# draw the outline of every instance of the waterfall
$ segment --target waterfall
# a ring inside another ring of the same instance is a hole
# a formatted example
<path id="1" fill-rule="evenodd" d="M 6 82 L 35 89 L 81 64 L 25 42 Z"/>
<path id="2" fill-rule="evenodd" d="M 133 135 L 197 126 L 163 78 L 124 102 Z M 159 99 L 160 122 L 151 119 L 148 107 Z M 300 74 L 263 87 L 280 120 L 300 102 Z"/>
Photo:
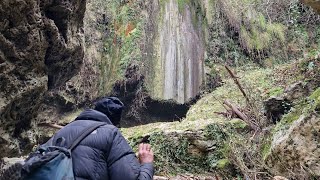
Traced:
<path id="1" fill-rule="evenodd" d="M 199 93 L 201 84 L 204 77 L 204 52 L 205 54 L 204 36 L 202 28 L 202 23 L 199 19 L 194 6 L 186 4 L 181 11 L 178 6 L 178 2 L 175 0 L 167 0 L 159 12 L 158 36 L 158 40 L 155 41 L 155 50 L 157 53 L 156 60 L 157 68 L 155 68 L 155 72 L 154 95 L 159 98 L 164 99 L 172 99 L 180 103 L 184 103 L 189 99 L 195 96 Z"/>

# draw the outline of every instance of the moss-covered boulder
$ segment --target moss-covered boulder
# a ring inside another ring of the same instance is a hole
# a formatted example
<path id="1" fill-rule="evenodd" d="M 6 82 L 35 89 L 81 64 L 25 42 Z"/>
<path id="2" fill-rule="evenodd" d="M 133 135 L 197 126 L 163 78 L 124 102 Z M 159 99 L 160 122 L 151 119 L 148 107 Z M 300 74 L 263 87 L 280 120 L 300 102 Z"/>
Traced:
<path id="1" fill-rule="evenodd" d="M 122 129 L 125 136 L 130 136 L 128 139 L 133 149 L 137 150 L 137 145 L 143 140 L 148 139 L 148 142 L 152 145 L 155 156 L 155 163 L 156 175 L 163 176 L 176 176 L 180 174 L 208 174 L 213 173 L 217 175 L 222 175 L 227 179 L 235 177 L 240 173 L 235 167 L 230 156 L 231 151 L 229 146 L 230 138 L 234 139 L 237 137 L 230 137 L 232 133 L 238 132 L 236 134 L 247 131 L 248 127 L 244 122 L 238 119 L 234 119 L 230 121 L 220 122 L 213 122 L 203 128 L 199 129 L 168 131 L 169 127 L 163 127 L 167 130 L 162 129 L 159 125 L 157 129 L 153 129 L 150 133 L 146 133 L 148 126 L 144 126 L 141 133 L 135 128 L 135 134 L 130 133 L 127 131 L 133 129 Z"/>
<path id="2" fill-rule="evenodd" d="M 320 177 L 320 158 L 319 160 L 320 152 L 320 116 L 319 112 L 320 96 L 320 88 L 318 88 L 310 97 L 305 100 L 300 102 L 289 114 L 285 115 L 275 128 L 270 151 L 266 158 L 267 163 L 275 174 L 279 174 L 288 177 L 297 178 L 316 177 Z"/>

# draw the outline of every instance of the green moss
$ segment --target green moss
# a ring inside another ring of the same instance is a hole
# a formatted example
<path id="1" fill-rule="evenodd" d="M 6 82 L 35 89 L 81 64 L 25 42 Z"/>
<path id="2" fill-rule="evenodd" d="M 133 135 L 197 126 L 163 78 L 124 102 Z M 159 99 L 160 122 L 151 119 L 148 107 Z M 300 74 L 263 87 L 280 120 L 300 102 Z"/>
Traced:
<path id="1" fill-rule="evenodd" d="M 299 119 L 299 118 L 303 113 L 303 109 L 306 104 L 300 103 L 302 104 L 297 105 L 291 109 L 289 113 L 284 115 L 279 123 L 278 122 L 275 128 L 274 127 L 273 133 L 275 133 L 284 130 L 288 129 L 293 122 Z"/>
<path id="2" fill-rule="evenodd" d="M 236 119 L 233 119 L 227 123 L 230 123 L 231 126 L 236 129 L 244 129 L 248 127 L 248 124 L 243 121 L 244 120 Z"/>
<path id="3" fill-rule="evenodd" d="M 320 88 L 317 89 L 311 94 L 309 98 L 312 100 L 313 100 L 318 103 L 320 103 Z"/>
<path id="4" fill-rule="evenodd" d="M 318 112 L 320 112 L 320 88 L 317 89 L 317 90 L 313 92 L 311 96 L 309 98 L 312 102 L 312 109 L 313 109 Z"/>
<path id="5" fill-rule="evenodd" d="M 129 64 L 133 62 L 137 64 L 142 63 L 142 59 L 141 44 L 144 40 L 142 35 L 145 33 L 145 25 L 146 17 L 141 15 L 141 7 L 138 2 L 126 3 L 122 3 L 118 1 L 107 1 L 107 3 L 109 23 L 107 27 L 102 28 L 102 32 L 103 31 L 108 28 L 108 36 L 103 36 L 104 45 L 104 49 L 101 60 L 98 64 L 100 77 L 99 82 L 99 95 L 104 96 L 102 95 L 108 94 L 111 90 L 113 84 L 122 77 L 124 72 Z M 105 35 L 105 32 L 101 33 Z"/>
<path id="6" fill-rule="evenodd" d="M 163 133 L 156 133 L 150 136 L 150 144 L 154 147 L 156 174 L 170 174 L 175 175 L 179 173 L 199 173 L 205 170 L 207 166 L 206 167 L 204 156 L 192 156 L 188 151 L 190 144 L 188 140 L 181 135 L 174 134 L 172 135 L 166 135 Z"/>
<path id="7" fill-rule="evenodd" d="M 281 87 L 276 87 L 274 88 L 273 88 L 268 91 L 268 95 L 269 97 L 272 96 L 276 96 L 280 95 L 284 93 L 284 89 Z"/>
<path id="8" fill-rule="evenodd" d="M 300 116 L 305 115 L 307 115 L 314 111 L 318 111 L 320 102 L 320 88 L 318 88 L 318 89 L 314 91 L 311 96 L 307 98 L 298 102 L 298 104 L 292 108 L 288 114 L 284 115 L 280 122 L 277 125 L 273 131 L 274 133 L 279 131 L 288 129 L 292 123 L 300 118 Z"/>
<path id="9" fill-rule="evenodd" d="M 218 124 L 210 124 L 205 128 L 205 132 L 207 139 L 211 140 L 209 139 L 215 140 L 216 144 L 222 147 L 223 147 L 224 143 L 224 142 L 227 138 L 227 135 L 225 131 L 226 129 L 222 126 Z"/>
<path id="10" fill-rule="evenodd" d="M 271 141 L 272 140 L 269 139 L 265 140 L 265 141 L 262 145 L 261 151 L 262 153 L 263 160 L 265 160 L 270 153 L 271 151 Z"/>
<path id="11" fill-rule="evenodd" d="M 121 129 L 125 137 L 129 136 L 128 140 L 133 149 L 137 151 L 137 143 L 147 134 L 151 135 L 149 139 L 155 154 L 155 165 L 157 172 L 155 173 L 159 175 L 168 174 L 175 175 L 181 173 L 195 173 L 193 174 L 208 172 L 213 169 L 223 169 L 230 163 L 227 157 L 230 149 L 226 142 L 227 138 L 226 133 L 231 124 L 228 125 L 212 124 L 206 127 L 203 133 L 198 134 L 207 141 L 214 142 L 215 149 L 208 154 L 206 153 L 195 154 L 188 152 L 191 147 L 191 142 L 183 132 L 179 133 L 171 132 L 173 133 L 164 132 L 167 128 L 169 124 L 165 126 L 162 126 L 166 129 L 152 129 L 148 130 L 145 126 L 139 130 L 138 128 L 132 129 L 131 128 L 125 129 Z M 134 134 L 128 134 L 129 129 L 134 132 Z M 160 128 L 159 125 L 152 125 L 153 128 L 157 127 Z M 174 124 L 170 123 L 171 127 Z"/>
<path id="12" fill-rule="evenodd" d="M 222 169 L 226 168 L 230 163 L 231 162 L 227 159 L 222 159 L 218 161 L 217 164 L 217 168 Z"/>
<path id="13" fill-rule="evenodd" d="M 242 43 L 245 49 L 246 49 L 250 52 L 254 50 L 262 51 L 263 50 L 269 49 L 271 44 L 275 42 L 283 43 L 285 40 L 284 25 L 269 22 L 267 23 L 264 16 L 260 13 L 259 12 L 257 17 L 250 20 L 250 26 L 241 26 L 241 32 L 240 30 L 241 35 Z"/>
<path id="14" fill-rule="evenodd" d="M 178 2 L 178 8 L 180 13 L 182 13 L 184 10 L 186 5 L 189 4 L 190 4 L 191 0 L 177 0 Z"/>
<path id="15" fill-rule="evenodd" d="M 285 33 L 285 29 L 284 25 L 277 23 L 270 23 L 267 27 L 266 25 L 267 32 L 270 34 L 274 34 L 272 35 L 276 36 L 274 37 L 279 39 L 281 43 L 284 43 L 286 39 Z"/>

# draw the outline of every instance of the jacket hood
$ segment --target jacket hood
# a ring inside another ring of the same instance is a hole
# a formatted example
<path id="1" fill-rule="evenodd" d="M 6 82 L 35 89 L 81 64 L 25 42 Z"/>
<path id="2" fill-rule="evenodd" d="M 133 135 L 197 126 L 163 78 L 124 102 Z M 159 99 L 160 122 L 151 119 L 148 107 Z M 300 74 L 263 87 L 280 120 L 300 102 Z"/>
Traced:
<path id="1" fill-rule="evenodd" d="M 94 110 L 96 110 L 104 114 L 110 119 L 113 124 L 117 126 L 120 124 L 121 116 L 124 106 L 124 104 L 116 97 L 106 97 L 108 98 L 103 98 L 95 102 L 95 106 Z"/>
<path id="2" fill-rule="evenodd" d="M 83 111 L 75 120 L 75 121 L 80 120 L 91 120 L 95 121 L 104 122 L 108 124 L 113 125 L 109 118 L 103 113 L 96 110 L 90 109 Z"/>

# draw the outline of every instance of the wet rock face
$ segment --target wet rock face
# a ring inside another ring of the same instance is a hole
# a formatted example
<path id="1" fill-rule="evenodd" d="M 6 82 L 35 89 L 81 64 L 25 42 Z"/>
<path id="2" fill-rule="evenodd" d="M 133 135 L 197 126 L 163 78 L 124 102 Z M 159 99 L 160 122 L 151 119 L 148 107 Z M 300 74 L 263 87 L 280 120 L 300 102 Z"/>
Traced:
<path id="1" fill-rule="evenodd" d="M 178 1 L 170 0 L 165 2 L 159 14 L 158 37 L 154 44 L 156 52 L 155 73 L 153 85 L 150 88 L 153 96 L 158 98 L 167 100 L 172 99 L 182 104 L 187 102 L 190 98 L 194 98 L 200 91 L 200 87 L 204 78 L 204 62 L 205 50 L 204 33 L 202 29 L 202 21 L 199 15 L 196 13 L 197 9 L 196 5 L 187 4 L 180 8 Z"/>
<path id="2" fill-rule="evenodd" d="M 47 40 L 49 44 L 46 54 L 45 63 L 48 69 L 48 84 L 49 88 L 53 88 L 61 85 L 68 80 L 74 75 L 78 72 L 79 68 L 84 56 L 84 51 L 83 44 L 84 40 L 83 21 L 86 4 L 86 0 L 78 0 L 74 1 L 68 0 L 56 0 L 54 1 L 46 1 L 40 5 L 45 16 L 45 21 L 48 29 L 46 32 Z"/>
<path id="3" fill-rule="evenodd" d="M 1 150 L 0 157 L 12 154 L 2 153 L 4 149 L 13 154 L 18 153 L 28 143 L 28 139 L 21 137 L 21 132 L 25 129 L 30 128 L 31 120 L 37 113 L 44 93 L 49 89 L 57 87 L 71 78 L 78 70 L 83 58 L 82 24 L 85 7 L 85 0 L 68 1 L 54 0 L 2 0 L 0 3 L 0 105 L 0 123 L 2 124 L 0 130 L 1 140 L 0 138 Z M 25 140 L 18 142 L 21 138 Z"/>
<path id="4" fill-rule="evenodd" d="M 274 170 L 276 174 L 282 175 L 288 177 L 292 177 L 292 171 L 296 175 L 300 175 L 305 178 L 312 175 L 320 176 L 320 159 L 319 161 L 320 151 L 319 147 L 320 145 L 319 137 L 320 127 L 320 118 L 319 114 L 312 114 L 307 116 L 302 116 L 291 125 L 290 129 L 285 131 L 281 131 L 274 135 L 274 139 L 271 146 L 271 153 L 267 158 L 267 162 L 270 166 Z M 295 177 L 299 179 L 301 178 Z"/>
<path id="5" fill-rule="evenodd" d="M 180 104 L 172 100 L 165 100 L 153 99 L 148 93 L 144 85 L 145 81 L 145 76 L 140 73 L 139 66 L 135 65 L 129 65 L 126 71 L 125 76 L 126 79 L 116 82 L 114 86 L 112 91 L 111 96 L 115 96 L 119 98 L 125 105 L 121 121 L 121 127 L 128 127 L 155 122 L 166 122 L 179 121 L 183 118 L 185 118 L 188 111 L 191 105 L 195 103 L 200 98 L 200 94 L 194 98 L 183 104 Z"/>

